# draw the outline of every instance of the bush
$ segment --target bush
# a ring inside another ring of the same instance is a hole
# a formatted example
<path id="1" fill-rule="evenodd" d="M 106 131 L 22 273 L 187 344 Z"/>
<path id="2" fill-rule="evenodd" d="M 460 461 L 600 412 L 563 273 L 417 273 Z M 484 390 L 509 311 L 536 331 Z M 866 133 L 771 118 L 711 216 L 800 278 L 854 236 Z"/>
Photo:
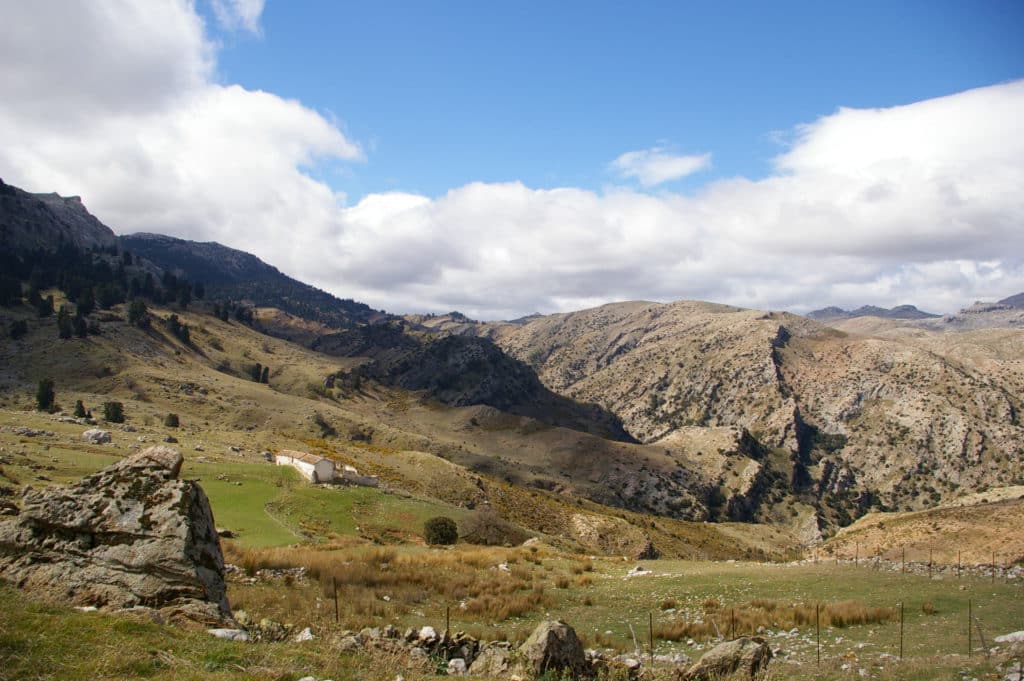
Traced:
<path id="1" fill-rule="evenodd" d="M 505 545 L 516 545 L 522 543 L 529 536 L 504 519 L 494 509 L 485 509 L 476 512 L 471 515 L 463 522 L 459 536 L 468 542 L 475 544 L 498 546 Z"/>
<path id="2" fill-rule="evenodd" d="M 147 328 L 150 323 L 150 318 L 148 309 L 143 299 L 139 298 L 135 298 L 130 303 L 128 309 L 128 320 L 130 324 L 140 328 Z"/>
<path id="3" fill-rule="evenodd" d="M 53 408 L 55 400 L 54 383 L 53 379 L 47 378 L 43 378 L 38 384 L 36 399 L 37 409 L 47 411 Z"/>
<path id="4" fill-rule="evenodd" d="M 428 545 L 448 545 L 455 544 L 458 539 L 458 530 L 455 521 L 448 517 L 444 516 L 437 516 L 426 521 L 424 525 L 424 538 Z"/>
<path id="5" fill-rule="evenodd" d="M 104 402 L 103 409 L 104 419 L 109 422 L 116 423 L 123 423 L 125 419 L 122 402 L 110 401 L 112 402 Z"/>
<path id="6" fill-rule="evenodd" d="M 83 404 L 82 400 L 77 400 L 75 404 L 73 415 L 77 418 L 86 418 L 86 411 Z"/>
<path id="7" fill-rule="evenodd" d="M 168 413 L 164 420 L 164 424 L 166 427 L 175 428 L 179 427 L 180 423 L 179 416 L 174 413 Z"/>
<path id="8" fill-rule="evenodd" d="M 22 319 L 23 320 L 16 320 L 11 322 L 9 328 L 9 335 L 11 339 L 16 340 L 24 337 L 28 332 L 28 326 L 26 321 Z"/>

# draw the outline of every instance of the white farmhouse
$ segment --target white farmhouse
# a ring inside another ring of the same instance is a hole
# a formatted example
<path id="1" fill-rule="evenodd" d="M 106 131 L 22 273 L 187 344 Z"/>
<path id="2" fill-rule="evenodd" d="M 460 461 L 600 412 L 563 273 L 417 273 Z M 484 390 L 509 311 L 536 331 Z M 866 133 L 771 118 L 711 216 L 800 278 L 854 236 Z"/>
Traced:
<path id="1" fill-rule="evenodd" d="M 302 476 L 314 483 L 329 482 L 334 479 L 335 466 L 332 460 L 313 454 L 291 450 L 281 450 L 276 456 L 275 461 L 277 465 L 290 465 L 297 469 Z"/>

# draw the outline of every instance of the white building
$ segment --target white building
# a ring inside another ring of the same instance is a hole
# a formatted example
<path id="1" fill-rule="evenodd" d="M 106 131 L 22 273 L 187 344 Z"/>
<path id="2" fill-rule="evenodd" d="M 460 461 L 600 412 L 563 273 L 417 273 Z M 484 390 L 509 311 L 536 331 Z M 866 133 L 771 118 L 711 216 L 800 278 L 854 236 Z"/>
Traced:
<path id="1" fill-rule="evenodd" d="M 291 450 L 281 450 L 276 456 L 275 461 L 277 465 L 290 465 L 297 469 L 302 476 L 314 483 L 329 482 L 334 479 L 335 471 L 335 466 L 332 460 L 313 454 Z"/>

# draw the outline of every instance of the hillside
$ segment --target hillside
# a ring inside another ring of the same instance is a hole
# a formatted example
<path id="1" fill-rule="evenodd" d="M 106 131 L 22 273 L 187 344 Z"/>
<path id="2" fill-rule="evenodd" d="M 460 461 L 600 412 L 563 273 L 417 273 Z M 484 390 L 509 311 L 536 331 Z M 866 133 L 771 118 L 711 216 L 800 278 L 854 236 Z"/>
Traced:
<path id="1" fill-rule="evenodd" d="M 662 502 L 688 498 L 686 480 L 676 477 L 672 487 L 666 487 L 674 470 L 656 450 L 607 440 L 485 407 L 449 407 L 409 392 L 368 381 L 358 388 L 323 385 L 324 377 L 352 370 L 365 360 L 330 357 L 194 310 L 173 312 L 192 330 L 189 345 L 171 335 L 162 320 L 172 313 L 157 307 L 149 330 L 127 324 L 121 308 L 97 317 L 102 332 L 87 338 L 58 339 L 53 318 L 38 319 L 26 306 L 0 310 L 4 328 L 12 318 L 24 319 L 30 328 L 25 338 L 0 340 L 0 441 L 6 453 L 0 469 L 4 485 L 46 484 L 100 465 L 105 458 L 172 435 L 193 466 L 209 462 L 265 467 L 260 451 L 292 448 L 317 451 L 381 477 L 395 494 L 411 495 L 457 516 L 485 503 L 517 526 L 570 547 L 598 553 L 639 554 L 652 544 L 664 555 L 744 555 L 748 552 L 789 550 L 795 543 L 789 534 L 769 527 L 695 524 L 665 518 L 653 524 L 637 513 L 654 510 L 629 497 L 625 488 L 664 477 Z M 113 447 L 99 447 L 81 442 L 82 425 L 32 410 L 36 383 L 46 375 L 55 379 L 58 403 L 66 416 L 77 399 L 98 414 L 103 401 L 122 401 L 130 430 L 115 430 Z M 255 361 L 269 368 L 268 385 L 249 380 L 249 369 Z M 173 429 L 162 425 L 167 413 L 178 414 L 182 426 Z M 403 526 L 398 517 L 381 528 L 385 534 Z M 240 517 L 215 505 L 217 516 Z M 603 449 L 608 463 L 592 456 Z"/>
<path id="2" fill-rule="evenodd" d="M 6 255 L 13 251 L 26 252 L 37 250 L 55 250 L 59 245 L 64 244 L 80 249 L 102 250 L 116 247 L 116 237 L 112 230 L 105 226 L 85 208 L 80 197 L 62 197 L 55 193 L 29 193 L 0 181 L 0 250 Z"/>
<path id="3" fill-rule="evenodd" d="M 211 242 L 200 243 L 157 234 L 140 233 L 118 237 L 118 242 L 123 249 L 142 256 L 164 269 L 181 274 L 191 280 L 204 282 L 208 299 L 242 301 L 258 307 L 272 307 L 310 321 L 321 323 L 331 328 L 343 328 L 380 319 L 386 316 L 366 305 L 349 299 L 343 299 L 289 277 L 251 254 Z"/>
<path id="4" fill-rule="evenodd" d="M 783 494 L 815 506 L 824 526 L 846 522 L 871 508 L 920 509 L 984 485 L 1004 485 L 1018 482 L 1022 457 L 1024 373 L 1021 332 L 997 330 L 951 335 L 926 331 L 882 337 L 840 332 L 800 317 L 691 302 L 664 304 L 632 302 L 536 319 L 523 325 L 477 325 L 475 332 L 492 337 L 512 355 L 532 365 L 549 388 L 578 400 L 596 402 L 621 418 L 627 431 L 643 443 L 673 445 L 679 433 L 706 428 L 736 428 L 750 436 L 764 454 L 758 466 L 761 487 L 775 490 L 767 499 Z M 755 517 L 770 517 L 769 506 L 754 511 Z"/>
<path id="5" fill-rule="evenodd" d="M 812 311 L 806 314 L 807 318 L 819 321 L 826 321 L 864 317 L 878 317 L 888 319 L 925 319 L 936 318 L 941 316 L 920 310 L 913 305 L 900 305 L 890 309 L 868 305 L 849 311 L 833 306 Z"/>

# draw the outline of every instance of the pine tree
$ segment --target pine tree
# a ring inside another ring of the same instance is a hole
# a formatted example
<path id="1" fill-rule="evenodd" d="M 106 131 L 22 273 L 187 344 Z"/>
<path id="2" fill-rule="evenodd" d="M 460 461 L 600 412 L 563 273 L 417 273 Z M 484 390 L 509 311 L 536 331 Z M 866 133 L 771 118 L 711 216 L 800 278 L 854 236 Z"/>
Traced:
<path id="1" fill-rule="evenodd" d="M 54 383 L 53 379 L 49 378 L 45 378 L 39 381 L 36 395 L 37 409 L 42 410 L 50 410 L 54 405 L 55 400 Z"/>
<path id="2" fill-rule="evenodd" d="M 64 339 L 70 339 L 74 330 L 70 314 L 65 306 L 61 305 L 58 311 L 57 318 L 57 325 L 59 338 Z"/>
<path id="3" fill-rule="evenodd" d="M 269 366 L 263 368 L 261 379 L 261 383 L 268 384 L 269 380 Z"/>

